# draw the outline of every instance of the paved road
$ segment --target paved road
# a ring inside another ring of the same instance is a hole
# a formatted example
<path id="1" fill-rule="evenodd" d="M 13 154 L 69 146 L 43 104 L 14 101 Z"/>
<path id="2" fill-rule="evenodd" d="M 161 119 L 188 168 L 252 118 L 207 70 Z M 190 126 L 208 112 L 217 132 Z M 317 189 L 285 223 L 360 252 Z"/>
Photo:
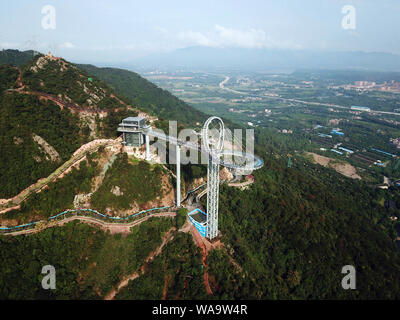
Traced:
<path id="1" fill-rule="evenodd" d="M 224 90 L 228 91 L 232 93 L 243 95 L 248 95 L 248 93 L 238 91 L 228 88 L 227 89 L 224 85 L 230 80 L 230 77 L 229 76 L 225 76 L 225 78 L 219 85 L 220 88 Z"/>

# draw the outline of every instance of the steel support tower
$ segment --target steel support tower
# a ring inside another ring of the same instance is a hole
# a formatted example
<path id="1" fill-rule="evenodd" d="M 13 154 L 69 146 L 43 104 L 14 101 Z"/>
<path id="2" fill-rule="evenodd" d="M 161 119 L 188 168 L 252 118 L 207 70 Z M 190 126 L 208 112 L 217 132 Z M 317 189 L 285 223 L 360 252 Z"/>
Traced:
<path id="1" fill-rule="evenodd" d="M 204 124 L 202 133 L 203 143 L 205 150 L 208 154 L 207 185 L 207 238 L 211 240 L 218 236 L 218 213 L 219 191 L 219 184 L 220 180 L 219 175 L 219 161 L 224 142 L 225 131 L 224 124 L 221 118 L 217 117 L 211 117 Z"/>
<path id="2" fill-rule="evenodd" d="M 244 153 L 240 151 L 228 150 L 224 150 L 225 131 L 224 124 L 221 118 L 213 116 L 206 120 L 201 133 L 202 145 L 194 144 L 190 142 L 178 139 L 175 135 L 171 136 L 155 131 L 151 127 L 144 124 L 138 125 L 139 122 L 145 120 L 133 117 L 125 119 L 127 121 L 137 121 L 133 124 L 134 128 L 127 128 L 127 123 L 121 123 L 118 131 L 124 133 L 124 145 L 127 133 L 141 133 L 144 137 L 144 141 L 139 141 L 141 145 L 146 144 L 146 160 L 151 160 L 149 137 L 155 137 L 164 141 L 168 141 L 172 145 L 176 146 L 176 208 L 181 207 L 181 174 L 180 169 L 181 148 L 185 148 L 206 154 L 208 158 L 207 179 L 207 200 L 206 237 L 211 240 L 218 236 L 219 183 L 220 183 L 219 171 L 221 166 L 229 168 L 238 172 L 246 172 L 260 169 L 264 164 L 263 160 L 252 153 Z M 223 157 L 238 156 L 246 160 L 246 164 L 239 164 Z M 227 142 L 231 140 L 228 135 Z"/>
<path id="3" fill-rule="evenodd" d="M 219 174 L 219 164 L 214 161 L 210 154 L 209 157 L 207 175 L 207 238 L 212 239 L 218 236 L 218 213 L 219 191 L 219 181 L 220 183 Z"/>
<path id="4" fill-rule="evenodd" d="M 150 161 L 151 157 L 150 159 L 150 141 L 149 141 L 150 139 L 148 135 L 149 134 L 145 134 L 145 142 L 146 150 L 145 154 L 146 158 L 146 161 Z"/>

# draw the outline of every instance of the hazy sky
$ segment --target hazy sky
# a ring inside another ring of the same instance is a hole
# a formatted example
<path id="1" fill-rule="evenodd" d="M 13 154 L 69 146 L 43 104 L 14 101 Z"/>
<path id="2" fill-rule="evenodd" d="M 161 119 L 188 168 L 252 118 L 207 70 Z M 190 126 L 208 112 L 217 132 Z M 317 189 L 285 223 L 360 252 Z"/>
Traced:
<path id="1" fill-rule="evenodd" d="M 276 48 L 333 50 L 354 50 L 391 52 L 400 54 L 400 0 L 216 0 L 137 0 L 46 0 L 0 0 L 0 48 L 36 49 L 43 52 L 51 50 L 61 56 L 74 61 L 101 62 L 123 62 L 155 52 L 168 51 L 189 46 L 198 45 L 219 47 Z M 343 29 L 342 24 L 343 15 L 342 8 L 346 5 L 352 5 L 355 9 L 355 29 Z M 55 29 L 44 29 L 41 22 L 47 15 L 41 13 L 45 5 L 52 5 L 55 9 Z"/>

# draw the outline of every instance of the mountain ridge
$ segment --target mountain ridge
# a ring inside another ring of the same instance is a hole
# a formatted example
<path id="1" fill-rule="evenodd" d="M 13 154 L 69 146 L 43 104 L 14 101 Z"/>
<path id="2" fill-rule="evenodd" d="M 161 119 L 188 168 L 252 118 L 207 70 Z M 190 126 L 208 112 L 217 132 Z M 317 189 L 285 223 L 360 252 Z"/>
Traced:
<path id="1" fill-rule="evenodd" d="M 400 70 L 400 55 L 382 52 L 348 51 L 329 51 L 307 50 L 271 49 L 260 49 L 238 48 L 229 47 L 221 48 L 198 46 L 193 46 L 180 49 L 168 53 L 154 54 L 132 61 L 132 65 L 142 66 L 156 68 L 156 67 L 191 68 L 191 69 L 202 68 L 239 69 L 245 71 L 258 71 L 266 69 L 272 69 L 293 70 L 305 68 L 322 69 L 360 69 L 389 71 Z"/>

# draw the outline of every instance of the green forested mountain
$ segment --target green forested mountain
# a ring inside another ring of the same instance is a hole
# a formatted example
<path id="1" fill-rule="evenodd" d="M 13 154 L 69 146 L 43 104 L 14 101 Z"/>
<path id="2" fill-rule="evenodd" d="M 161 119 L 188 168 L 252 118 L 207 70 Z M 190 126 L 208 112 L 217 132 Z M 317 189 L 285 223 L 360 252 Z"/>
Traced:
<path id="1" fill-rule="evenodd" d="M 164 119 L 176 120 L 189 125 L 193 125 L 197 122 L 202 122 L 206 119 L 206 115 L 174 96 L 169 92 L 158 87 L 135 72 L 114 68 L 99 68 L 92 65 L 78 65 L 78 67 L 84 70 L 88 73 L 97 77 L 115 89 L 118 94 L 122 96 L 132 104 L 139 106 L 144 110 Z"/>
<path id="2" fill-rule="evenodd" d="M 38 55 L 20 67 L 0 64 L 0 177 L 2 181 L 0 189 L 0 198 L 8 198 L 14 196 L 39 179 L 46 177 L 65 161 L 83 144 L 96 137 L 102 137 L 112 130 L 116 135 L 116 128 L 110 128 L 109 119 L 114 119 L 117 123 L 126 113 L 126 107 L 111 97 L 112 90 L 97 80 L 90 82 L 87 75 L 65 61 L 47 58 L 42 55 Z M 114 113 L 113 107 L 121 109 L 105 121 L 96 118 L 94 114 L 89 114 L 82 117 L 80 113 L 70 109 L 66 106 L 71 103 L 81 107 L 96 109 L 105 109 L 110 113 Z M 52 159 L 48 154 L 42 144 L 49 145 L 54 154 Z M 9 58 L 17 59 L 21 55 L 13 51 L 8 53 Z M 50 94 L 53 98 L 49 99 L 43 94 Z M 65 104 L 61 106 L 55 99 Z M 97 122 L 97 128 L 91 124 Z"/>
<path id="3" fill-rule="evenodd" d="M 10 65 L 4 64 L 0 64 L 0 91 L 3 91 L 7 89 L 13 88 L 18 77 L 19 73 L 18 69 Z"/>
<path id="4" fill-rule="evenodd" d="M 133 272 L 142 265 L 150 252 L 161 244 L 161 235 L 172 226 L 174 220 L 166 218 L 153 219 L 135 228 L 126 238 L 119 235 L 111 235 L 89 225 L 72 222 L 63 227 L 50 228 L 36 235 L 8 238 L 0 236 L 0 257 L 3 262 L 0 266 L 0 299 L 102 299 L 125 275 Z M 43 290 L 40 284 L 43 277 L 41 273 L 42 266 L 52 264 L 57 269 L 57 285 L 56 290 Z"/>
<path id="5" fill-rule="evenodd" d="M 223 246 L 211 252 L 207 259 L 213 298 L 233 299 L 398 299 L 400 291 L 400 260 L 395 244 L 395 225 L 390 217 L 400 217 L 399 209 L 385 207 L 385 201 L 392 200 L 400 207 L 399 191 L 377 189 L 361 181 L 351 180 L 331 170 L 308 162 L 300 156 L 294 155 L 291 169 L 286 166 L 287 152 L 301 148 L 306 141 L 288 141 L 276 137 L 269 131 L 257 128 L 256 153 L 265 160 L 264 168 L 254 173 L 255 181 L 246 191 L 221 185 L 219 218 Z M 80 66 L 84 72 L 62 60 L 42 61 L 40 56 L 22 66 L 22 90 L 17 81 L 19 70 L 9 66 L 0 66 L 0 160 L 1 198 L 11 196 L 52 171 L 60 164 L 56 161 L 50 161 L 34 140 L 38 135 L 57 151 L 62 163 L 82 144 L 96 137 L 112 136 L 120 119 L 132 111 L 110 96 L 115 93 L 126 102 L 163 118 L 190 124 L 204 120 L 206 116 L 132 72 L 117 69 Z M 101 298 L 125 276 L 137 270 L 151 251 L 161 243 L 161 234 L 175 224 L 170 220 L 157 220 L 134 227 L 128 236 L 111 236 L 83 224 L 72 224 L 47 230 L 34 235 L 0 239 L 1 264 L 0 269 L 0 299 L 61 298 Z M 168 299 L 208 298 L 204 290 L 201 257 L 190 236 L 174 231 L 175 238 L 166 246 L 165 251 L 149 263 L 147 273 L 128 285 L 117 297 L 123 299 L 160 299 L 165 294 Z M 65 177 L 50 185 L 49 189 L 28 198 L 21 209 L 2 214 L 0 218 L 23 221 L 30 215 L 47 217 L 70 206 L 76 194 L 91 192 L 91 180 L 100 170 L 96 165 L 108 161 L 100 158 L 99 152 L 95 161 L 89 158 Z M 119 196 L 112 191 L 116 184 L 121 184 L 123 207 L 128 209 L 131 199 L 152 199 L 159 189 L 155 187 L 160 170 L 153 177 L 148 166 L 124 158 L 116 160 L 115 165 L 105 176 L 104 183 L 95 193 L 94 202 L 103 210 Z M 55 95 L 89 109 L 108 111 L 104 120 L 92 119 L 100 129 L 92 131 L 86 118 L 32 94 L 26 94 L 27 90 Z M 38 289 L 40 269 L 43 264 L 54 264 L 58 271 L 59 291 L 48 293 Z M 343 265 L 354 265 L 357 271 L 357 290 L 344 291 L 341 286 Z M 139 184 L 131 175 L 142 173 L 144 183 L 131 195 L 132 183 Z M 205 174 L 199 167 L 186 176 L 198 177 Z M 123 185 L 119 179 L 130 179 Z"/>
<path id="6" fill-rule="evenodd" d="M 67 160 L 80 145 L 88 141 L 88 135 L 80 130 L 79 117 L 66 110 L 61 110 L 59 106 L 50 101 L 40 101 L 37 96 L 21 94 L 17 92 L 0 94 L 0 178 L 2 182 L 0 189 L 0 197 L 11 197 L 17 194 L 25 188 L 39 179 L 47 176 L 59 166 L 62 162 Z M 40 137 L 53 147 L 59 155 L 59 159 L 50 159 L 34 139 L 34 135 Z"/>
<path id="7" fill-rule="evenodd" d="M 21 52 L 23 51 L 8 49 L 6 50 L 1 50 L 0 53 L 0 64 L 9 64 L 19 66 L 24 64 L 28 62 L 34 58 L 35 54 L 35 52 L 31 50 Z"/>
<path id="8" fill-rule="evenodd" d="M 92 78 L 85 72 L 79 69 L 74 65 L 69 63 L 63 59 L 44 56 L 38 56 L 22 68 L 22 81 L 28 90 L 41 92 L 58 96 L 63 100 L 86 108 L 95 108 L 112 110 L 121 106 L 118 100 L 112 96 L 113 92 L 110 88 L 101 81 Z"/>
<path id="9" fill-rule="evenodd" d="M 225 279 L 226 266 L 221 262 L 225 260 L 217 252 L 210 255 L 209 262 L 214 276 L 217 280 L 219 296 L 225 298 L 310 299 L 398 299 L 400 290 L 400 258 L 393 240 L 397 235 L 390 217 L 394 213 L 385 208 L 381 200 L 389 197 L 383 190 L 375 189 L 362 182 L 355 182 L 333 171 L 306 162 L 296 161 L 294 168 L 288 168 L 284 160 L 275 160 L 266 157 L 265 167 L 255 174 L 256 181 L 253 187 L 245 191 L 232 188 L 223 187 L 221 191 L 220 204 L 220 225 L 224 243 L 243 271 L 236 276 L 234 281 Z M 357 290 L 343 290 L 341 286 L 341 268 L 346 265 L 356 266 L 357 274 Z"/>

